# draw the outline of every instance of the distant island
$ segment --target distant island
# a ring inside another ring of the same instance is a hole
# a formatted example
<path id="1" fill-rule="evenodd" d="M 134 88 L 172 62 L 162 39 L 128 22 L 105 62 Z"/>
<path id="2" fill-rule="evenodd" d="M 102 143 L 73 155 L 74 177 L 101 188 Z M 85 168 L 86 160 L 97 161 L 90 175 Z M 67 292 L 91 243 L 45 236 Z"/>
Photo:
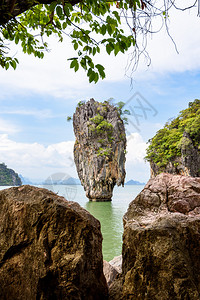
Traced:
<path id="1" fill-rule="evenodd" d="M 8 168 L 5 164 L 6 163 L 0 163 L 0 186 L 18 186 L 22 185 L 22 182 L 18 174 L 13 170 Z"/>
<path id="2" fill-rule="evenodd" d="M 81 183 L 79 179 L 71 177 L 66 177 L 68 178 L 64 177 L 62 179 L 62 177 L 57 179 L 52 177 L 51 175 L 49 178 L 48 178 L 43 182 L 41 183 L 44 185 L 80 185 Z"/>
<path id="3" fill-rule="evenodd" d="M 71 177 L 63 176 L 66 174 L 58 173 L 58 175 L 64 175 L 62 176 L 53 176 L 53 175 L 49 177 L 45 180 L 41 179 L 30 179 L 26 177 L 23 177 L 20 173 L 19 177 L 21 178 L 22 184 L 27 185 L 80 185 L 81 183 L 79 179 Z"/>
<path id="4" fill-rule="evenodd" d="M 57 178 L 53 176 L 48 177 L 46 180 L 38 179 L 33 180 L 22 176 L 23 175 L 19 175 L 20 179 L 21 177 L 22 184 L 37 185 L 81 185 L 81 183 L 79 179 L 72 177 L 67 177 L 61 176 L 60 178 Z M 127 185 L 145 185 L 145 183 L 137 181 L 131 179 L 124 184 Z M 60 174 L 62 175 L 62 173 Z M 59 173 L 58 174 L 59 176 Z"/>
<path id="5" fill-rule="evenodd" d="M 145 183 L 142 183 L 138 181 L 135 181 L 131 179 L 131 180 L 128 181 L 124 184 L 127 185 L 145 185 Z"/>

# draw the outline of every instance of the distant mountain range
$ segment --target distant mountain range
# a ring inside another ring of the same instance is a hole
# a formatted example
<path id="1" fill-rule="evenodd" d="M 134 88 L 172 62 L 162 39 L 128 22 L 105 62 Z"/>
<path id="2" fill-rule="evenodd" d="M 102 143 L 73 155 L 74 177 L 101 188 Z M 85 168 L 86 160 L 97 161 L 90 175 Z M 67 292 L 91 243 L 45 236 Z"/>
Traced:
<path id="1" fill-rule="evenodd" d="M 60 178 L 48 177 L 45 181 L 41 179 L 30 180 L 29 178 L 24 177 L 21 175 L 18 176 L 21 178 L 22 184 L 27 185 L 25 184 L 32 185 L 80 185 L 81 183 L 79 179 L 71 177 L 65 178 L 67 177 L 60 176 Z"/>
<path id="2" fill-rule="evenodd" d="M 79 179 L 71 177 L 66 178 L 61 176 L 59 177 L 61 178 L 54 178 L 50 176 L 50 177 L 45 180 L 45 181 L 40 179 L 36 180 L 31 180 L 27 178 L 22 176 L 23 175 L 19 175 L 20 179 L 21 177 L 22 184 L 37 185 L 81 185 L 81 183 Z M 131 179 L 124 184 L 127 185 L 145 185 L 145 183 L 140 183 L 142 182 L 136 181 Z"/>
<path id="3" fill-rule="evenodd" d="M 145 185 L 145 183 L 142 183 L 138 181 L 135 181 L 131 179 L 131 180 L 128 181 L 124 184 L 127 185 Z"/>

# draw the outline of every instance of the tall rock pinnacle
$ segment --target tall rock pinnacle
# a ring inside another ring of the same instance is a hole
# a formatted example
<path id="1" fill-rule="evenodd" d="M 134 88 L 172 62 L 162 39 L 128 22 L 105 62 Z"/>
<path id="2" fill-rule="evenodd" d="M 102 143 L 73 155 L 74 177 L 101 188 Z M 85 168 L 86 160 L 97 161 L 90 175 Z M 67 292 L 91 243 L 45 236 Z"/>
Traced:
<path id="1" fill-rule="evenodd" d="M 73 116 L 73 126 L 76 139 L 74 147 L 74 159 L 79 177 L 86 192 L 86 196 L 92 201 L 111 201 L 113 189 L 116 184 L 119 186 L 124 185 L 125 173 L 125 161 L 126 139 L 124 124 L 120 116 L 118 109 L 106 101 L 104 103 L 100 103 L 91 98 L 88 102 L 79 104 Z"/>

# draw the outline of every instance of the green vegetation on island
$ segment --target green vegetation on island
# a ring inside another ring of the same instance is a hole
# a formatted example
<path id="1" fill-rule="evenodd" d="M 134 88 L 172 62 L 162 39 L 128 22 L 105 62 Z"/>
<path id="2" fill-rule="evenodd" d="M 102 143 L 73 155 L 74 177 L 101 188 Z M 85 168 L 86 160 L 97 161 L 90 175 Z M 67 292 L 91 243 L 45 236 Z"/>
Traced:
<path id="1" fill-rule="evenodd" d="M 177 157 L 181 157 L 183 150 L 193 145 L 198 152 L 200 149 L 200 100 L 197 99 L 192 102 L 189 102 L 189 107 L 186 109 L 181 111 L 178 116 L 170 122 L 165 124 L 164 128 L 159 130 L 153 138 L 149 140 L 149 145 L 147 149 L 147 154 L 145 158 L 148 162 L 156 164 L 159 168 L 160 172 L 164 171 L 166 167 L 171 162 L 175 168 L 176 164 L 180 164 L 176 160 Z"/>
<path id="2" fill-rule="evenodd" d="M 13 170 L 8 168 L 4 163 L 0 163 L 0 186 L 18 186 L 22 185 L 21 179 L 20 178 L 18 174 Z"/>

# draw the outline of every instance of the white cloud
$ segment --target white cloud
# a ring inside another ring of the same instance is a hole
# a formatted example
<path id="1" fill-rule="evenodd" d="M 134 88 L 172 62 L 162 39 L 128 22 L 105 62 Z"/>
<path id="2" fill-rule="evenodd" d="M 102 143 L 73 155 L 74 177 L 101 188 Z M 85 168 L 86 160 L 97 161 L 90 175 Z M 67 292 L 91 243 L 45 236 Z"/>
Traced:
<path id="1" fill-rule="evenodd" d="M 146 150 L 147 146 L 146 142 L 143 140 L 142 136 L 138 133 L 133 133 L 128 136 L 127 137 L 127 152 L 128 152 L 126 156 L 126 181 L 131 180 L 129 179 L 137 180 L 141 182 L 147 182 L 150 177 L 150 169 L 149 164 L 144 161 L 144 158 L 146 154 Z"/>
<path id="2" fill-rule="evenodd" d="M 0 153 L 1 161 L 8 165 L 8 167 L 12 168 L 25 177 L 34 178 L 32 179 L 42 178 L 44 179 L 56 172 L 62 172 L 70 174 L 70 176 L 76 176 L 75 167 L 73 161 L 73 148 L 74 142 L 70 141 L 53 144 L 46 147 L 44 145 L 37 143 L 22 143 L 16 142 L 10 139 L 7 134 L 0 134 Z"/>
<path id="3" fill-rule="evenodd" d="M 77 177 L 76 169 L 73 160 L 73 151 L 74 141 L 66 141 L 55 144 L 52 144 L 46 147 L 44 145 L 37 143 L 24 143 L 16 142 L 9 138 L 8 134 L 0 134 L 0 154 L 1 162 L 4 162 L 8 167 L 12 168 L 23 176 L 33 179 L 45 179 L 49 176 L 58 172 L 62 172 L 68 174 L 73 177 Z M 143 159 L 145 155 L 146 144 L 142 138 L 138 133 L 133 133 L 128 137 L 127 152 L 128 150 L 126 162 L 127 174 L 128 178 L 133 178 L 139 180 L 147 180 L 149 176 L 148 174 L 144 176 L 144 172 L 140 172 L 143 170 L 147 170 L 148 168 L 145 164 Z"/>
<path id="4" fill-rule="evenodd" d="M 39 119 L 52 118 L 58 117 L 57 116 L 57 115 L 53 113 L 50 109 L 41 109 L 43 110 L 31 109 L 32 110 L 20 108 L 18 109 L 1 109 L 0 114 L 3 115 L 19 115 L 28 116 L 32 116 Z"/>
<path id="5" fill-rule="evenodd" d="M 144 162 L 144 158 L 146 151 L 147 145 L 145 141 L 143 140 L 142 136 L 138 133 L 131 133 L 127 138 L 127 153 L 128 151 L 126 158 L 127 163 L 133 163 L 131 164 L 138 163 L 142 163 Z"/>
<path id="6" fill-rule="evenodd" d="M 0 119 L 0 133 L 10 133 L 8 134 L 19 132 L 20 130 L 20 128 L 19 127 L 15 125 L 10 122 L 3 119 Z"/>
<path id="7" fill-rule="evenodd" d="M 177 53 L 174 45 L 172 41 L 164 28 L 159 33 L 152 35 L 152 39 L 149 40 L 147 49 L 151 58 L 152 63 L 149 69 L 149 74 L 159 73 L 163 74 L 164 73 L 180 72 L 198 70 L 200 67 L 200 36 L 194 33 L 199 32 L 200 28 L 200 21 L 197 15 L 197 8 L 191 9 L 193 10 L 183 12 L 172 9 L 169 13 L 169 32 L 173 39 L 177 47 L 179 54 Z"/>

